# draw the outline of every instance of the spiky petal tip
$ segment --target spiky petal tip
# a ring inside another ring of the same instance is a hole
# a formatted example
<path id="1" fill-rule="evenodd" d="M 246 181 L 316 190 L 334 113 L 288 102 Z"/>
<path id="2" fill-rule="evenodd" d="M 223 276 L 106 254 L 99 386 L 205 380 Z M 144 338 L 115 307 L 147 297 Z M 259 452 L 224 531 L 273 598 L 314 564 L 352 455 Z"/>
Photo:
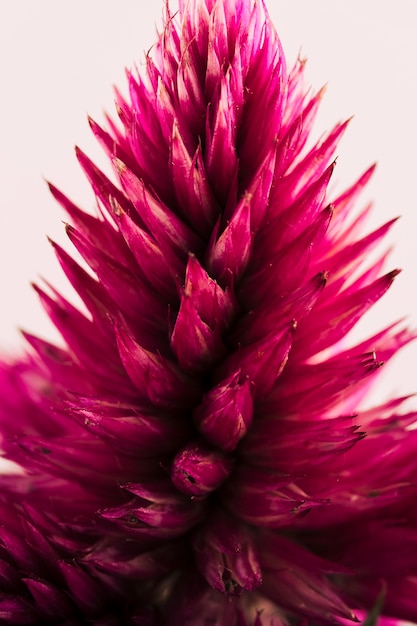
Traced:
<path id="1" fill-rule="evenodd" d="M 91 129 L 109 156 L 113 176 L 103 174 L 80 149 L 76 155 L 94 191 L 99 208 L 97 215 L 85 213 L 51 184 L 52 194 L 69 215 L 68 236 L 91 271 L 87 271 L 57 244 L 52 244 L 63 270 L 84 303 L 87 313 L 80 312 L 53 288 L 36 287 L 44 307 L 65 341 L 60 348 L 26 332 L 31 347 L 26 360 L 2 366 L 0 373 L 4 399 L 0 415 L 4 454 L 24 469 L 21 475 L 3 477 L 0 501 L 0 621 L 9 624 L 71 624 L 173 626 L 271 626 L 345 623 L 381 613 L 387 618 L 417 620 L 417 547 L 416 414 L 403 412 L 401 398 L 364 410 L 362 401 L 385 362 L 414 337 L 397 323 L 354 345 L 345 336 L 391 285 L 398 271 L 382 272 L 386 254 L 368 260 L 393 223 L 364 234 L 366 211 L 355 206 L 373 167 L 337 198 L 328 193 L 337 145 L 348 123 L 340 123 L 314 146 L 308 138 L 323 92 L 312 93 L 304 87 L 304 61 L 287 73 L 283 52 L 262 0 L 180 0 L 179 13 L 171 16 L 167 5 L 164 28 L 141 73 L 128 73 L 129 98 L 117 94 L 118 123 L 108 119 L 106 129 L 90 119 Z"/>

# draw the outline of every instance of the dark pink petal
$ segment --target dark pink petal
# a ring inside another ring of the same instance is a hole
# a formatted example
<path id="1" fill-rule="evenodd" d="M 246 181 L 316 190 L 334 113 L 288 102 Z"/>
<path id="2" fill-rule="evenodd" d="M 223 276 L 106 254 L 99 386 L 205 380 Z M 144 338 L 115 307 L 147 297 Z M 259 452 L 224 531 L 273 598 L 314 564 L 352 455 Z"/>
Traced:
<path id="1" fill-rule="evenodd" d="M 254 385 L 254 393 L 257 397 L 261 397 L 269 393 L 283 370 L 287 361 L 296 324 L 292 323 L 263 339 L 243 348 L 239 349 L 228 357 L 217 372 L 217 378 L 221 380 L 240 371 L 240 381 L 247 379 Z"/>
<path id="2" fill-rule="evenodd" d="M 193 501 L 181 494 L 164 502 L 155 501 L 137 498 L 126 504 L 102 511 L 102 517 L 113 522 L 122 530 L 135 537 L 144 536 L 150 540 L 155 538 L 164 540 L 170 538 L 182 536 L 201 521 L 204 515 L 203 504 Z"/>
<path id="3" fill-rule="evenodd" d="M 226 355 L 226 349 L 221 338 L 220 332 L 218 326 L 213 329 L 201 319 L 196 309 L 192 296 L 183 293 L 181 299 L 180 308 L 175 323 L 171 337 L 171 346 L 181 368 L 185 371 L 190 373 L 195 372 L 204 371 L 218 362 Z"/>
<path id="4" fill-rule="evenodd" d="M 300 113 L 291 123 L 286 130 L 285 135 L 281 136 L 277 149 L 277 153 L 275 169 L 275 177 L 281 177 L 292 164 L 294 153 L 299 152 L 304 146 L 306 142 L 313 122 L 318 110 L 319 105 L 323 96 L 324 90 L 322 89 L 309 100 L 306 106 L 302 109 Z M 296 107 L 302 105 L 302 99 L 299 100 L 295 99 L 293 107 L 286 109 L 296 114 Z"/>
<path id="5" fill-rule="evenodd" d="M 59 619 L 67 619 L 74 615 L 74 608 L 68 596 L 48 582 L 36 579 L 27 578 L 23 580 L 27 586 L 35 601 L 37 610 L 43 619 L 48 620 L 52 618 L 54 620 Z"/>
<path id="6" fill-rule="evenodd" d="M 211 240 L 206 257 L 206 262 L 209 273 L 224 286 L 230 286 L 240 278 L 246 268 L 251 250 L 252 239 L 250 228 L 250 202 L 249 198 L 244 198 L 237 208 L 233 216 L 221 234 L 218 236 L 217 228 L 213 232 L 214 236 Z"/>
<path id="7" fill-rule="evenodd" d="M 366 311 L 382 297 L 391 285 L 400 270 L 394 270 L 370 284 L 361 288 L 349 289 L 339 294 L 337 302 L 331 302 L 326 306 L 315 308 L 318 314 L 314 323 L 307 324 L 296 339 L 303 344 L 303 359 L 335 344 L 346 335 L 361 318 Z"/>
<path id="8" fill-rule="evenodd" d="M 64 385 L 66 389 L 72 390 L 76 389 L 81 393 L 87 393 L 91 392 L 92 386 L 92 381 L 85 378 L 75 360 L 71 357 L 67 351 L 26 332 L 22 333 L 28 343 L 42 360 L 45 367 L 53 377 L 55 383 Z"/>
<path id="9" fill-rule="evenodd" d="M 260 165 L 248 187 L 244 189 L 243 201 L 250 203 L 251 233 L 256 233 L 264 219 L 268 208 L 269 198 L 273 182 L 274 168 L 276 156 L 275 147 L 274 145 L 266 155 L 264 160 Z"/>
<path id="10" fill-rule="evenodd" d="M 296 201 L 284 211 L 278 214 L 276 218 L 269 220 L 257 236 L 254 251 L 255 269 L 257 264 L 264 265 L 271 256 L 271 252 L 275 249 L 283 249 L 293 242 L 316 221 L 319 214 L 325 207 L 326 199 L 326 191 L 335 165 L 333 162 L 319 178 L 312 183 Z M 274 213 L 274 207 L 270 206 L 268 210 Z"/>
<path id="11" fill-rule="evenodd" d="M 143 325 L 149 332 L 152 327 L 156 330 L 164 317 L 167 310 L 166 306 L 156 293 L 150 291 L 147 285 L 140 276 L 128 270 L 101 251 L 91 246 L 80 233 L 68 226 L 67 234 L 80 253 L 94 271 L 110 297 L 124 314 L 134 319 L 140 316 Z M 142 332 L 143 336 L 148 333 Z"/>
<path id="12" fill-rule="evenodd" d="M 174 123 L 172 142 L 172 174 L 178 202 L 187 220 L 199 234 L 203 235 L 210 232 L 220 212 L 220 207 L 217 203 L 210 185 L 208 181 L 200 143 L 194 153 L 190 154 L 178 129 L 178 125 Z"/>
<path id="13" fill-rule="evenodd" d="M 367 254 L 377 246 L 383 239 L 397 220 L 397 217 L 382 226 L 365 237 L 348 245 L 344 245 L 341 249 L 337 250 L 332 247 L 326 257 L 325 262 L 327 270 L 330 274 L 329 279 L 329 289 L 327 289 L 325 294 L 327 299 L 333 299 L 340 289 L 340 285 L 348 281 L 352 269 L 365 259 Z M 324 261 L 320 259 L 321 267 Z"/>
<path id="14" fill-rule="evenodd" d="M 142 228 L 135 223 L 119 206 L 112 202 L 113 212 L 117 218 L 121 231 L 133 254 L 143 274 L 161 298 L 175 301 L 176 287 L 176 282 L 182 278 L 184 271 L 184 265 L 172 251 L 166 246 L 161 248 L 155 239 Z"/>
<path id="15" fill-rule="evenodd" d="M 91 438 L 65 437 L 49 439 L 21 436 L 16 443 L 21 452 L 23 463 L 37 470 L 43 470 L 55 476 L 72 479 L 82 484 L 88 479 L 98 492 L 103 489 L 111 476 L 115 480 L 125 480 L 129 472 L 129 464 L 125 462 L 123 469 L 118 468 L 119 463 L 116 456 L 102 441 Z M 82 459 L 74 469 L 73 460 L 77 453 L 82 455 Z M 142 461 L 142 472 L 152 464 Z M 131 462 L 131 469 L 135 464 Z"/>
<path id="16" fill-rule="evenodd" d="M 296 240 L 285 247 L 274 252 L 275 257 L 271 257 L 269 263 L 250 274 L 245 278 L 239 291 L 239 297 L 246 305 L 248 309 L 259 307 L 262 302 L 272 299 L 285 297 L 298 288 L 306 276 L 315 247 L 320 243 L 326 232 L 332 217 L 333 211 L 330 206 L 319 213 L 316 219 Z"/>
<path id="17" fill-rule="evenodd" d="M 288 382 L 291 370 L 286 371 L 286 376 L 281 379 L 272 396 L 265 401 L 264 409 L 272 413 L 278 409 L 290 414 L 296 412 L 305 410 L 315 412 L 320 410 L 324 407 L 330 408 L 345 394 L 347 387 L 351 389 L 365 380 L 379 369 L 384 363 L 378 360 L 376 352 L 350 354 L 346 352 L 338 355 L 330 360 L 315 364 L 298 366 L 301 375 L 296 379 L 293 375 Z"/>
<path id="18" fill-rule="evenodd" d="M 274 190 L 271 201 L 273 207 L 276 201 L 281 210 L 288 207 L 295 202 L 299 200 L 301 196 L 313 181 L 317 180 L 329 166 L 332 159 L 338 142 L 345 131 L 350 120 L 338 125 L 320 142 L 314 146 L 306 156 L 293 166 L 289 172 L 279 181 Z"/>
<path id="19" fill-rule="evenodd" d="M 174 364 L 159 354 L 150 352 L 134 341 L 122 326 L 116 326 L 116 334 L 120 356 L 127 373 L 137 389 L 140 397 L 148 399 L 155 407 L 176 408 L 189 406 L 199 395 L 199 385 L 193 382 Z"/>
<path id="20" fill-rule="evenodd" d="M 224 513 L 220 514 L 209 520 L 197 534 L 193 541 L 193 548 L 198 567 L 210 585 L 221 592 L 233 596 L 239 596 L 243 590 L 251 591 L 262 584 L 262 575 L 259 557 L 259 553 L 255 537 L 248 528 L 235 519 Z"/>
<path id="21" fill-rule="evenodd" d="M 203 397 L 203 401 L 196 409 L 194 413 L 194 420 L 199 430 L 212 444 L 216 445 L 226 452 L 230 452 L 234 450 L 239 442 L 246 434 L 252 422 L 253 416 L 253 406 L 251 384 L 248 378 L 240 382 L 241 374 L 239 369 L 213 388 Z"/>
<path id="22" fill-rule="evenodd" d="M 24 536 L 28 545 L 34 552 L 39 551 L 42 553 L 42 557 L 48 564 L 48 569 L 57 573 L 57 567 L 56 563 L 58 558 L 58 552 L 51 543 L 38 526 L 35 521 L 30 519 L 30 509 L 27 509 L 28 519 L 22 519 L 21 523 Z"/>
<path id="23" fill-rule="evenodd" d="M 277 298 L 272 298 L 268 304 L 261 308 L 256 307 L 236 322 L 234 332 L 229 341 L 233 345 L 247 345 L 271 333 L 281 325 L 288 323 L 293 319 L 297 322 L 297 332 L 294 339 L 299 338 L 299 322 L 310 313 L 315 304 L 322 295 L 327 282 L 327 274 L 321 273 L 285 297 Z"/>
<path id="24" fill-rule="evenodd" d="M 174 451 L 185 442 L 190 435 L 190 426 L 185 421 L 179 425 L 179 420 L 170 415 L 140 411 L 136 405 L 123 407 L 118 403 L 91 403 L 86 399 L 78 397 L 69 403 L 75 417 L 94 435 L 98 435 L 115 449 L 125 454 L 145 457 L 152 457 L 156 454 L 166 454 Z"/>
<path id="25" fill-rule="evenodd" d="M 101 284 L 68 255 L 68 253 L 59 245 L 51 241 L 53 247 L 61 266 L 67 277 L 87 308 L 95 324 L 95 334 L 106 338 L 106 344 L 111 343 L 113 334 L 111 322 L 111 317 L 117 317 L 117 310 Z"/>
<path id="26" fill-rule="evenodd" d="M 256 421 L 242 447 L 242 452 L 248 462 L 259 467 L 272 468 L 276 471 L 295 474 L 301 474 L 310 471 L 333 456 L 343 454 L 363 438 L 366 434 L 360 430 L 353 417 L 343 417 L 331 419 L 322 419 L 315 421 L 294 420 L 270 416 Z M 294 449 L 298 450 L 298 454 L 294 456 Z"/>
<path id="27" fill-rule="evenodd" d="M 0 582 L 2 590 L 3 596 L 5 592 L 12 592 L 16 589 L 22 588 L 21 583 L 20 577 L 15 567 L 6 561 L 0 559 Z"/>
<path id="28" fill-rule="evenodd" d="M 110 133 L 105 130 L 95 121 L 90 117 L 87 118 L 91 129 L 97 139 L 106 152 L 109 158 L 116 157 L 128 165 L 128 167 L 134 172 L 137 165 L 127 146 L 123 140 L 120 133 L 116 130 L 116 126 L 107 118 L 112 132 L 117 135 L 118 142 L 114 140 Z"/>
<path id="29" fill-rule="evenodd" d="M 114 199 L 122 206 L 124 211 L 129 212 L 133 210 L 133 204 L 129 200 L 109 179 L 106 175 L 102 173 L 89 158 L 85 155 L 81 149 L 76 148 L 76 155 L 82 167 L 92 186 L 97 197 L 110 215 L 111 215 L 111 200 Z M 68 208 L 66 205 L 65 207 L 68 212 Z"/>
<path id="30" fill-rule="evenodd" d="M 86 615 L 91 618 L 100 614 L 111 601 L 109 597 L 103 594 L 98 581 L 94 580 L 75 560 L 72 562 L 59 562 L 61 571 L 71 592 L 75 598 L 78 604 Z"/>
<path id="31" fill-rule="evenodd" d="M 203 131 L 202 122 L 204 122 L 206 106 L 203 94 L 203 87 L 198 76 L 198 67 L 194 61 L 196 60 L 193 56 L 193 50 L 191 46 L 188 46 L 183 49 L 180 61 L 178 66 L 177 79 L 178 108 L 182 111 L 186 119 L 194 134 L 197 135 Z"/>
<path id="32" fill-rule="evenodd" d="M 335 217 L 329 234 L 330 240 L 335 239 L 335 244 L 343 242 L 343 246 L 348 242 L 354 241 L 363 226 L 369 211 L 361 211 L 354 221 L 352 229 L 352 223 L 348 222 L 346 224 L 346 219 L 352 211 L 355 203 L 372 177 L 377 166 L 373 164 L 347 189 L 336 198 L 333 202 L 335 209 Z"/>
<path id="33" fill-rule="evenodd" d="M 21 571 L 30 571 L 39 567 L 40 562 L 38 557 L 34 551 L 27 545 L 26 541 L 15 532 L 11 531 L 4 526 L 1 530 L 1 544 L 6 548 L 14 563 Z"/>
<path id="34" fill-rule="evenodd" d="M 242 142 L 240 148 L 240 164 L 244 172 L 251 168 L 254 154 L 262 159 L 265 150 L 268 151 L 278 134 L 281 126 L 281 113 L 284 106 L 284 94 L 283 85 L 285 78 L 285 70 L 280 42 L 273 32 L 271 32 L 272 38 L 261 43 L 262 36 L 262 28 L 256 6 L 253 13 L 254 20 L 259 19 L 258 24 L 253 24 L 258 33 L 251 39 L 248 48 L 260 43 L 260 48 L 255 51 L 245 82 L 247 93 L 241 131 Z M 255 166 L 260 163 L 255 160 Z"/>
<path id="35" fill-rule="evenodd" d="M 188 261 L 183 292 L 185 296 L 191 297 L 196 310 L 201 319 L 212 329 L 218 328 L 222 331 L 227 329 L 237 311 L 237 304 L 233 292 L 229 289 L 223 290 L 217 282 L 210 277 L 194 255 L 190 255 Z"/>
<path id="36" fill-rule="evenodd" d="M 234 515 L 248 523 L 256 526 L 276 529 L 290 527 L 299 516 L 306 515 L 312 508 L 317 507 L 328 506 L 329 500 L 312 498 L 294 483 L 291 476 L 269 470 L 262 470 L 248 466 L 246 468 L 240 467 L 236 469 L 231 479 L 224 487 L 222 494 L 222 500 L 225 506 L 229 508 Z"/>
<path id="37" fill-rule="evenodd" d="M 86 213 L 79 208 L 52 184 L 48 183 L 51 193 L 64 209 L 69 217 L 72 225 L 75 229 L 82 232 L 85 238 L 89 241 L 91 245 L 119 260 L 123 264 L 129 266 L 132 258 L 131 253 L 125 244 L 120 234 L 107 220 L 102 217 L 94 216 Z M 110 199 L 116 195 L 121 205 L 126 211 L 133 208 L 120 193 L 116 194 L 110 196 L 108 200 L 108 209 L 110 206 Z"/>
<path id="38" fill-rule="evenodd" d="M 0 620 L 5 624 L 16 624 L 20 626 L 23 625 L 36 623 L 37 617 L 36 612 L 30 604 L 22 598 L 19 597 L 14 594 L 7 595 L 3 593 L 0 597 Z"/>
<path id="39" fill-rule="evenodd" d="M 338 618 L 343 618 L 354 622 L 358 621 L 354 614 L 343 601 L 335 589 L 326 579 L 324 575 L 328 571 L 329 564 L 323 561 L 322 563 L 297 546 L 292 547 L 286 539 L 281 538 L 277 535 L 268 535 L 268 548 L 262 552 L 262 563 L 264 567 L 264 579 L 262 591 L 281 606 L 304 616 L 308 619 L 333 622 Z M 304 564 L 301 558 L 303 551 L 305 558 Z"/>
<path id="40" fill-rule="evenodd" d="M 146 188 L 143 182 L 134 176 L 123 163 L 119 161 L 115 161 L 115 165 L 124 189 L 126 193 L 131 200 L 141 218 L 161 247 L 168 245 L 181 258 L 185 258 L 189 252 L 197 252 L 200 247 L 200 242 L 198 237 L 171 211 Z"/>
<path id="41" fill-rule="evenodd" d="M 172 542 L 156 548 L 147 550 L 139 550 L 130 539 L 118 541 L 104 541 L 96 545 L 82 561 L 87 564 L 98 568 L 108 573 L 114 573 L 120 576 L 137 580 L 145 580 L 167 574 L 175 567 L 179 566 L 181 561 L 181 544 Z"/>
<path id="42" fill-rule="evenodd" d="M 171 478 L 174 485 L 183 493 L 196 497 L 204 496 L 213 491 L 219 488 L 222 483 L 228 478 L 233 466 L 233 460 L 222 452 L 209 447 L 203 443 L 197 442 L 189 444 L 175 456 L 171 469 Z"/>
<path id="43" fill-rule="evenodd" d="M 109 349 L 108 345 L 95 336 L 95 325 L 85 317 L 73 306 L 56 292 L 55 299 L 51 297 L 39 287 L 34 287 L 47 313 L 61 333 L 75 358 L 87 368 L 95 368 L 98 374 L 104 378 L 113 377 L 119 377 L 122 370 L 122 362 L 117 363 L 117 351 Z M 110 359 L 114 362 L 110 371 L 105 362 Z"/>
<path id="44" fill-rule="evenodd" d="M 206 135 L 207 139 L 205 161 L 209 178 L 217 198 L 222 203 L 227 201 L 231 181 L 237 168 L 237 158 L 235 146 L 236 121 L 235 108 L 232 103 L 233 99 L 231 87 L 231 74 L 229 70 L 216 86 L 216 90 L 208 110 Z"/>

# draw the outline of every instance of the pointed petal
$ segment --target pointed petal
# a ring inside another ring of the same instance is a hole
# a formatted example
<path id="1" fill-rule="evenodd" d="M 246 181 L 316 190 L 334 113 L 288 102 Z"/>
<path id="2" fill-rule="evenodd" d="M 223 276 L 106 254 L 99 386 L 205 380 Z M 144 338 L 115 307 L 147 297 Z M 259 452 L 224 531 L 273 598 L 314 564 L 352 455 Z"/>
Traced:
<path id="1" fill-rule="evenodd" d="M 252 591 L 262 583 L 262 573 L 255 538 L 246 526 L 240 524 L 238 520 L 224 513 L 220 513 L 209 520 L 198 533 L 193 542 L 193 548 L 198 567 L 211 587 L 222 593 L 232 596 L 238 596 L 245 590 Z"/>
<path id="2" fill-rule="evenodd" d="M 194 413 L 194 420 L 200 432 L 213 444 L 228 452 L 233 451 L 239 442 L 246 434 L 251 425 L 253 417 L 253 404 L 250 380 L 246 379 L 240 384 L 241 372 L 237 371 L 214 387 L 203 397 L 203 401 L 196 409 Z"/>
<path id="3" fill-rule="evenodd" d="M 200 393 L 198 384 L 187 377 L 171 362 L 159 354 L 150 352 L 134 341 L 130 334 L 121 326 L 116 326 L 116 334 L 119 352 L 124 366 L 130 378 L 136 387 L 140 396 L 147 399 L 157 407 L 177 409 L 191 406 Z"/>

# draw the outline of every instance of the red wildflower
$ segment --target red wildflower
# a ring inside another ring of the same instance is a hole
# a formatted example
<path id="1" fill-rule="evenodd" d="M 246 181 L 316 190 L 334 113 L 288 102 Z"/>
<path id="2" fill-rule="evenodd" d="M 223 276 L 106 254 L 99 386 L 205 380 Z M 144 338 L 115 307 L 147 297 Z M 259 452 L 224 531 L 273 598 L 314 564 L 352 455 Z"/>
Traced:
<path id="1" fill-rule="evenodd" d="M 288 75 L 280 43 L 261 0 L 180 0 L 179 15 L 169 15 L 143 75 L 129 74 L 129 100 L 117 94 L 119 124 L 107 119 L 107 131 L 91 120 L 92 129 L 111 159 L 115 177 L 112 181 L 79 150 L 77 156 L 96 194 L 99 210 L 95 217 L 82 211 L 52 185 L 51 192 L 69 214 L 68 236 L 93 272 L 85 270 L 57 245 L 53 244 L 64 271 L 85 304 L 86 314 L 79 311 L 52 288 L 36 290 L 67 346 L 62 349 L 27 334 L 32 350 L 24 362 L 4 366 L 0 373 L 4 399 L 0 415 L 5 455 L 22 466 L 23 475 L 1 478 L 0 620 L 9 624 L 128 624 L 182 626 L 256 626 L 353 621 L 369 612 L 385 589 L 384 615 L 399 619 L 417 620 L 417 570 L 415 413 L 401 413 L 402 398 L 362 411 L 360 402 L 385 362 L 414 336 L 396 323 L 352 347 L 344 337 L 390 286 L 398 271 L 381 274 L 386 254 L 369 262 L 368 257 L 389 231 L 392 221 L 370 234 L 362 234 L 367 212 L 355 203 L 373 168 L 335 199 L 326 191 L 334 168 L 334 152 L 347 123 L 339 124 L 315 146 L 307 142 L 322 94 L 305 90 L 302 61 Z"/>

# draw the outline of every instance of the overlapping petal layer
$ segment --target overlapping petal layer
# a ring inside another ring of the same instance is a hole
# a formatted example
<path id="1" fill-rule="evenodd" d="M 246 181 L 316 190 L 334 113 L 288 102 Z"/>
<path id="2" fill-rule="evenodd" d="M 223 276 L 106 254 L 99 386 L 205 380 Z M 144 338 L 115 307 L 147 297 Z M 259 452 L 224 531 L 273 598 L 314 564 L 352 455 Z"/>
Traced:
<path id="1" fill-rule="evenodd" d="M 345 337 L 365 312 L 383 296 L 399 271 L 384 270 L 385 251 L 368 260 L 390 229 L 393 221 L 368 234 L 364 227 L 367 210 L 356 203 L 373 167 L 339 197 L 328 193 L 338 143 L 348 123 L 341 123 L 314 145 L 309 136 L 323 92 L 311 93 L 304 85 L 304 61 L 288 73 L 279 40 L 261 0 L 180 0 L 179 14 L 167 13 L 164 28 L 141 73 L 128 73 L 129 97 L 117 94 L 118 121 L 107 120 L 106 129 L 90 119 L 91 128 L 110 158 L 110 172 L 101 172 L 80 149 L 76 154 L 96 196 L 98 214 L 85 213 L 51 184 L 51 192 L 68 214 L 67 234 L 85 263 L 79 263 L 55 243 L 58 261 L 86 307 L 82 313 L 49 285 L 36 288 L 46 311 L 64 339 L 61 348 L 26 333 L 31 348 L 24 361 L 2 365 L 0 424 L 4 454 L 23 468 L 21 474 L 3 477 L 0 501 L 0 622 L 10 624 L 71 624 L 171 626 L 261 626 L 354 621 L 367 614 L 385 589 L 385 616 L 417 621 L 417 471 L 415 413 L 405 413 L 402 398 L 363 411 L 361 403 L 384 363 L 415 336 L 398 322 L 356 345 Z"/>

